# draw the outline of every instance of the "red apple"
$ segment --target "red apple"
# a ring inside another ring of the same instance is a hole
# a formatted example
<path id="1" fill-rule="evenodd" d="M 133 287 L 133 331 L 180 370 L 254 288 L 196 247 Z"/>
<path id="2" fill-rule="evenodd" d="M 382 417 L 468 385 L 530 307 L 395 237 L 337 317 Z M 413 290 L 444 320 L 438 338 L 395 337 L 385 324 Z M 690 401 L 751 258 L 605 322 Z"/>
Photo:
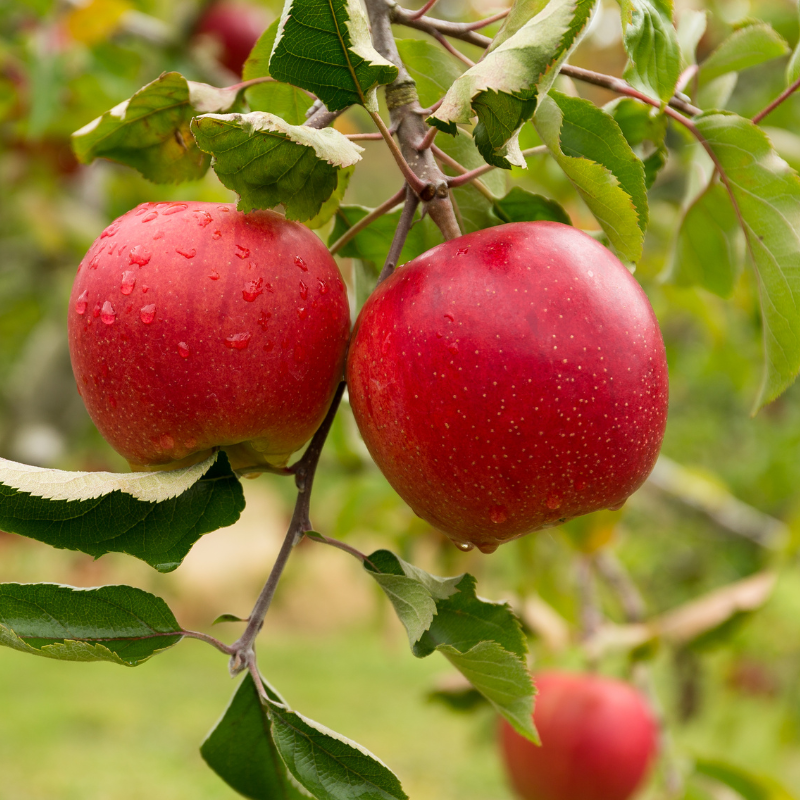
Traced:
<path id="1" fill-rule="evenodd" d="M 69 344 L 76 381 L 90 415 L 105 439 L 135 467 L 198 461 L 215 446 L 225 446 L 235 466 L 266 463 L 280 466 L 312 436 L 324 417 L 342 373 L 349 330 L 349 311 L 345 288 L 335 262 L 317 236 L 308 229 L 273 212 L 239 213 L 232 204 L 178 202 L 141 204 L 111 224 L 94 243 L 78 268 L 69 307 Z"/>
<path id="2" fill-rule="evenodd" d="M 523 800 L 628 800 L 643 782 L 657 750 L 658 736 L 656 723 L 646 701 L 635 689 L 623 682 L 595 675 L 551 672 L 541 674 L 535 681 L 538 690 L 534 718 L 542 743 L 540 748 L 519 735 L 503 720 L 500 724 L 500 747 L 510 780 L 518 796 Z"/>
<path id="3" fill-rule="evenodd" d="M 506 540 L 600 509 L 619 507 L 645 479 L 655 464 L 665 429 L 668 394 L 667 368 L 662 337 L 647 297 L 629 272 L 610 251 L 583 232 L 557 222 L 514 223 L 475 232 L 435 247 L 397 270 L 365 303 L 354 330 L 346 369 L 352 408 L 366 445 L 389 482 L 418 515 L 449 535 L 458 545 L 490 552 Z"/>
<path id="4" fill-rule="evenodd" d="M 269 13 L 263 8 L 247 2 L 216 2 L 203 14 L 195 29 L 196 34 L 206 35 L 216 40 L 219 47 L 218 59 L 229 71 L 241 76 L 243 67 L 253 47 L 270 22 Z"/>

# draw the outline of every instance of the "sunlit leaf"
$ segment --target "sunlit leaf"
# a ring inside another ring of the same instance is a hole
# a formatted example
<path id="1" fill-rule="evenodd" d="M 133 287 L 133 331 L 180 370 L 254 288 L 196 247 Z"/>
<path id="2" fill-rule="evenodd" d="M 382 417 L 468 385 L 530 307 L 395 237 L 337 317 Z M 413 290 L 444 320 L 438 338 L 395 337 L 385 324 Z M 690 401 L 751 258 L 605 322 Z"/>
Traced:
<path id="1" fill-rule="evenodd" d="M 72 139 L 74 152 L 81 162 L 89 163 L 100 156 L 135 168 L 154 183 L 176 183 L 201 178 L 208 168 L 211 159 L 197 147 L 190 130 L 190 120 L 198 113 L 226 111 L 235 103 L 238 93 L 188 81 L 177 72 L 169 72 L 143 87 L 131 97 L 74 133 Z"/>
<path id="2" fill-rule="evenodd" d="M 643 166 L 625 139 L 619 126 L 611 117 L 589 101 L 553 92 L 540 103 L 534 122 L 539 134 L 597 219 L 614 247 L 623 258 L 635 262 L 640 258 L 648 217 L 648 209 Z"/>
<path id="3" fill-rule="evenodd" d="M 594 10 L 596 0 L 553 0 L 455 81 L 448 91 L 441 106 L 427 121 L 445 132 L 455 135 L 457 123 L 468 123 L 475 114 L 479 118 L 475 131 L 475 141 L 481 154 L 488 163 L 501 167 L 526 166 L 518 142 L 519 128 L 533 114 L 537 103 L 550 89 L 561 65 L 580 40 Z"/>
<path id="4" fill-rule="evenodd" d="M 571 225 L 571 221 L 567 213 L 556 201 L 514 186 L 508 194 L 496 201 L 494 207 L 496 215 L 504 222 L 516 222 L 546 220 L 559 222 Z"/>
<path id="5" fill-rule="evenodd" d="M 55 659 L 71 661 L 108 661 L 127 666 L 136 666 L 157 653 L 174 645 L 182 638 L 182 629 L 164 601 L 154 595 L 130 586 L 106 586 L 95 589 L 81 589 L 53 584 L 9 584 L 0 584 L 0 644 L 24 652 Z"/>
<path id="6" fill-rule="evenodd" d="M 438 650 L 448 659 L 519 733 L 536 742 L 537 736 L 532 719 L 533 686 L 526 665 L 527 646 L 519 621 L 506 603 L 491 603 L 476 596 L 474 576 L 466 574 L 452 578 L 438 578 L 408 564 L 389 551 L 381 550 L 370 555 L 365 562 L 365 568 L 385 591 L 407 630 L 413 654 L 421 659 Z"/>
<path id="7" fill-rule="evenodd" d="M 223 184 L 240 195 L 238 210 L 267 209 L 284 203 L 287 218 L 302 221 L 319 214 L 323 205 L 337 189 L 339 168 L 354 166 L 360 159 L 363 148 L 351 142 L 340 132 L 332 128 L 320 129 L 291 125 L 274 115 L 263 112 L 253 112 L 249 114 L 207 114 L 196 118 L 191 126 L 201 148 L 214 156 L 213 167 Z"/>
<path id="8" fill-rule="evenodd" d="M 57 548 L 76 550 L 98 557 L 109 552 L 122 552 L 141 559 L 160 571 L 167 572 L 175 569 L 201 535 L 234 524 L 245 505 L 241 485 L 232 472 L 225 454 L 220 452 L 215 463 L 213 458 L 197 466 L 169 472 L 139 473 L 133 475 L 66 473 L 3 462 L 0 476 L 0 529 L 40 541 Z"/>
<path id="9" fill-rule="evenodd" d="M 791 794 L 771 778 L 749 772 L 738 765 L 734 765 L 714 760 L 700 759 L 695 762 L 695 771 L 699 774 L 713 779 L 719 783 L 732 789 L 744 800 L 795 800 L 795 796 Z"/>
<path id="10" fill-rule="evenodd" d="M 698 130 L 712 148 L 726 175 L 736 201 L 752 259 L 758 275 L 764 333 L 765 365 L 762 383 L 756 403 L 757 409 L 774 399 L 794 381 L 800 367 L 800 178 L 776 153 L 763 131 L 748 120 L 731 113 L 712 113 L 699 118 L 696 123 Z"/>
<path id="11" fill-rule="evenodd" d="M 322 227 L 329 222 L 340 206 L 355 168 L 353 166 L 337 170 L 337 183 L 336 188 L 330 196 L 322 205 L 319 212 L 313 217 L 303 223 L 313 230 Z"/>
<path id="12" fill-rule="evenodd" d="M 673 13 L 672 0 L 620 0 L 625 49 L 630 61 L 623 76 L 636 88 L 652 97 L 667 102 L 673 94 L 680 71 L 680 51 L 676 30 L 672 19 Z"/>
<path id="13" fill-rule="evenodd" d="M 790 51 L 786 42 L 768 23 L 754 22 L 736 30 L 717 47 L 700 65 L 699 77 L 701 82 L 707 83 L 723 75 L 733 72 L 737 72 L 785 55 Z"/>
<path id="14" fill-rule="evenodd" d="M 398 73 L 397 67 L 385 59 L 373 48 L 365 14 L 358 0 L 286 0 L 269 64 L 271 75 L 281 81 L 307 89 L 319 97 L 329 110 L 334 111 L 356 104 L 364 105 L 369 110 L 377 112 L 376 86 L 393 82 Z"/>

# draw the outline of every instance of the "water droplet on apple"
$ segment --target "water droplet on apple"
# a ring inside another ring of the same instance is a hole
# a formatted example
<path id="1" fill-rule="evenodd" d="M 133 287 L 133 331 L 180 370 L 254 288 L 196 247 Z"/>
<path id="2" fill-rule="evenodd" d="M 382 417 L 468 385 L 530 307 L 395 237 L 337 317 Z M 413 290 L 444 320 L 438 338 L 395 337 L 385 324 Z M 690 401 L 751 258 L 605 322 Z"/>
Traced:
<path id="1" fill-rule="evenodd" d="M 233 334 L 225 338 L 224 342 L 226 347 L 233 349 L 242 350 L 247 347 L 252 334 L 248 332 L 243 332 L 241 333 Z"/>
<path id="2" fill-rule="evenodd" d="M 107 398 L 108 400 L 109 405 L 113 408 L 117 408 L 117 402 L 116 398 L 112 395 L 109 394 Z"/>
<path id="3" fill-rule="evenodd" d="M 307 313 L 305 307 L 299 307 L 297 310 L 299 318 L 302 319 L 306 318 Z"/>
<path id="4" fill-rule="evenodd" d="M 254 280 L 247 283 L 242 292 L 244 301 L 252 302 L 263 293 L 263 278 L 260 278 L 256 281 Z"/>
<path id="5" fill-rule="evenodd" d="M 180 356 L 185 359 L 189 357 L 190 351 L 188 345 L 184 342 L 179 342 L 177 348 Z"/>
<path id="6" fill-rule="evenodd" d="M 491 508 L 490 517 L 491 521 L 496 524 L 500 524 L 506 521 L 508 517 L 508 513 L 506 508 L 500 505 L 496 505 Z"/>
<path id="7" fill-rule="evenodd" d="M 88 290 L 85 290 L 78 298 L 76 302 L 75 307 L 76 312 L 80 315 L 84 315 L 88 307 Z"/>
<path id="8" fill-rule="evenodd" d="M 99 317 L 101 312 L 101 308 L 99 303 L 96 303 L 93 309 L 93 317 L 95 318 Z"/>
<path id="9" fill-rule="evenodd" d="M 303 258 L 298 255 L 294 257 L 294 262 L 300 269 L 304 271 L 308 271 L 308 268 Z"/>
<path id="10" fill-rule="evenodd" d="M 174 446 L 174 440 L 172 436 L 168 434 L 164 434 L 160 437 L 160 441 L 159 443 L 162 450 L 171 450 Z"/>
<path id="11" fill-rule="evenodd" d="M 451 312 L 447 312 L 443 315 L 445 319 L 452 323 L 454 320 L 454 316 Z"/>
<path id="12" fill-rule="evenodd" d="M 197 224 L 201 227 L 205 227 L 210 224 L 213 220 L 212 216 L 208 211 L 204 210 L 195 210 Z"/>
<path id="13" fill-rule="evenodd" d="M 155 304 L 151 304 L 145 306 L 141 308 L 140 313 L 140 318 L 143 323 L 147 324 L 151 324 L 153 321 L 155 316 L 156 308 Z"/>
<path id="14" fill-rule="evenodd" d="M 134 289 L 136 281 L 135 273 L 132 271 L 126 271 L 122 273 L 121 285 L 120 290 L 123 295 L 130 295 Z"/>
<path id="15" fill-rule="evenodd" d="M 188 209 L 188 205 L 184 203 L 176 203 L 171 205 L 167 209 L 162 211 L 162 215 L 171 215 L 182 212 Z"/>
<path id="16" fill-rule="evenodd" d="M 498 543 L 482 543 L 478 545 L 478 549 L 484 554 L 488 555 L 496 551 L 498 547 Z"/>
<path id="17" fill-rule="evenodd" d="M 459 549 L 465 552 L 468 552 L 474 549 L 475 545 L 471 543 L 463 542 L 454 542 L 455 546 Z"/>
<path id="18" fill-rule="evenodd" d="M 258 320 L 258 324 L 266 331 L 268 321 L 271 317 L 271 313 L 262 311 L 260 315 Z"/>
<path id="19" fill-rule="evenodd" d="M 220 274 L 214 269 L 212 269 L 212 272 L 209 276 L 210 279 L 215 281 L 219 279 L 220 278 Z"/>
<path id="20" fill-rule="evenodd" d="M 100 312 L 100 317 L 103 323 L 110 325 L 114 323 L 116 318 L 116 313 L 110 301 L 105 301 Z"/>
<path id="21" fill-rule="evenodd" d="M 141 245 L 137 245 L 129 252 L 129 261 L 130 265 L 137 264 L 140 268 L 148 264 L 151 259 L 151 255 L 149 251 Z"/>
<path id="22" fill-rule="evenodd" d="M 152 211 L 141 219 L 142 223 L 146 223 L 155 220 L 158 216 L 158 212 Z"/>
<path id="23" fill-rule="evenodd" d="M 196 249 L 193 248 L 187 249 L 176 248 L 176 252 L 181 255 L 188 259 L 194 258 L 196 254 Z"/>
<path id="24" fill-rule="evenodd" d="M 99 254 L 94 256 L 93 257 L 89 263 L 89 267 L 96 270 L 98 268 L 99 264 Z"/>
<path id="25" fill-rule="evenodd" d="M 457 343 L 456 342 L 452 342 L 448 344 L 447 348 L 450 353 L 455 355 L 459 352 L 459 348 Z"/>
<path id="26" fill-rule="evenodd" d="M 120 222 L 115 221 L 104 230 L 101 234 L 100 239 L 102 239 L 113 236 L 117 233 L 120 226 Z"/>
<path id="27" fill-rule="evenodd" d="M 556 494 L 552 493 L 547 496 L 546 505 L 549 509 L 554 510 L 560 508 L 561 504 L 561 500 Z"/>
<path id="28" fill-rule="evenodd" d="M 149 211 L 151 207 L 151 203 L 146 203 L 138 207 L 135 212 L 135 216 L 140 216 L 145 213 Z"/>
<path id="29" fill-rule="evenodd" d="M 468 253 L 469 251 L 469 246 L 466 247 L 457 249 L 457 255 L 464 255 Z"/>
<path id="30" fill-rule="evenodd" d="M 322 280 L 318 278 L 317 280 L 319 284 L 320 290 L 320 294 L 324 295 L 328 293 L 329 289 L 329 288 L 326 283 Z"/>
<path id="31" fill-rule="evenodd" d="M 237 244 L 235 245 L 236 249 L 236 256 L 243 260 L 244 259 L 248 258 L 250 254 L 250 250 L 247 248 Z"/>
<path id="32" fill-rule="evenodd" d="M 215 230 L 212 234 L 212 239 L 214 240 L 218 240 L 221 238 L 222 234 L 220 230 Z"/>
<path id="33" fill-rule="evenodd" d="M 299 286 L 300 295 L 302 299 L 306 299 L 308 295 L 308 288 L 306 284 L 302 281 L 300 281 Z"/>

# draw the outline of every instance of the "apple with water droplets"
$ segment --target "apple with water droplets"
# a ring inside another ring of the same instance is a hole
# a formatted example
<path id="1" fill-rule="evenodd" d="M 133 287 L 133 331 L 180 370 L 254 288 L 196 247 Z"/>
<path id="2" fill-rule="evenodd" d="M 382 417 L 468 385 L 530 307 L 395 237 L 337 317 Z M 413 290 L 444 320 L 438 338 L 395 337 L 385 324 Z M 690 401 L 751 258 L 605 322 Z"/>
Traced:
<path id="1" fill-rule="evenodd" d="M 414 511 L 465 549 L 475 546 L 488 553 L 505 541 L 599 509 L 618 507 L 640 486 L 655 465 L 665 429 L 668 399 L 668 377 L 663 340 L 649 301 L 634 277 L 606 247 L 572 226 L 544 221 L 509 224 L 478 231 L 439 245 L 395 271 L 365 303 L 354 329 L 346 368 L 351 407 L 367 447 L 387 480 Z"/>
<path id="2" fill-rule="evenodd" d="M 643 783 L 658 750 L 658 729 L 653 715 L 645 698 L 631 686 L 621 681 L 597 675 L 551 671 L 539 675 L 535 680 L 537 691 L 534 719 L 542 744 L 538 747 L 515 732 L 505 720 L 500 721 L 499 740 L 501 752 L 511 784 L 520 800 L 629 800 Z"/>
<path id="3" fill-rule="evenodd" d="M 106 440 L 136 468 L 173 467 L 199 461 L 217 447 L 224 447 L 234 467 L 282 464 L 313 435 L 325 416 L 342 373 L 349 334 L 349 308 L 345 288 L 335 262 L 319 238 L 307 228 L 269 210 L 243 214 L 230 204 L 174 202 L 142 204 L 113 222 L 92 245 L 77 270 L 69 307 L 69 344 L 75 380 L 92 419 Z"/>

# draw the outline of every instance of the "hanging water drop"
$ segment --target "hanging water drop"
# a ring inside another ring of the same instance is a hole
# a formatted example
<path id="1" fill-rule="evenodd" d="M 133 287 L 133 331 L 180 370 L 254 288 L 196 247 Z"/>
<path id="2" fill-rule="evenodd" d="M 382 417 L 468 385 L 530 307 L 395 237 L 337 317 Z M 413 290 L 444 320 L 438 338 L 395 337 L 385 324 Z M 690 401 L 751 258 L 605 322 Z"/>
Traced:
<path id="1" fill-rule="evenodd" d="M 151 304 L 145 306 L 141 308 L 140 313 L 140 318 L 143 323 L 147 324 L 151 324 L 155 318 L 156 308 L 155 304 Z"/>
<path id="2" fill-rule="evenodd" d="M 302 299 L 306 299 L 308 295 L 308 288 L 304 282 L 300 280 L 299 287 L 300 295 Z"/>
<path id="3" fill-rule="evenodd" d="M 110 325 L 114 323 L 116 318 L 116 313 L 110 301 L 105 301 L 102 307 L 100 314 L 101 321 L 107 325 Z"/>
<path id="4" fill-rule="evenodd" d="M 180 356 L 185 359 L 189 357 L 190 351 L 188 345 L 184 342 L 179 342 L 177 348 Z"/>
<path id="5" fill-rule="evenodd" d="M 224 342 L 226 347 L 231 349 L 242 350 L 247 347 L 252 334 L 248 332 L 243 332 L 241 333 L 233 334 L 225 338 Z"/>
<path id="6" fill-rule="evenodd" d="M 196 253 L 196 249 L 193 248 L 187 249 L 176 248 L 176 252 L 186 258 L 191 259 L 195 257 Z"/>
<path id="7" fill-rule="evenodd" d="M 298 255 L 294 257 L 294 262 L 300 269 L 304 271 L 308 271 L 308 268 L 303 258 Z"/>
<path id="8" fill-rule="evenodd" d="M 78 298 L 76 302 L 75 307 L 76 312 L 80 315 L 84 315 L 88 307 L 88 290 L 85 290 Z"/>
<path id="9" fill-rule="evenodd" d="M 121 285 L 120 290 L 123 295 L 129 295 L 133 292 L 136 282 L 136 277 L 134 271 L 126 271 L 122 273 Z"/>

